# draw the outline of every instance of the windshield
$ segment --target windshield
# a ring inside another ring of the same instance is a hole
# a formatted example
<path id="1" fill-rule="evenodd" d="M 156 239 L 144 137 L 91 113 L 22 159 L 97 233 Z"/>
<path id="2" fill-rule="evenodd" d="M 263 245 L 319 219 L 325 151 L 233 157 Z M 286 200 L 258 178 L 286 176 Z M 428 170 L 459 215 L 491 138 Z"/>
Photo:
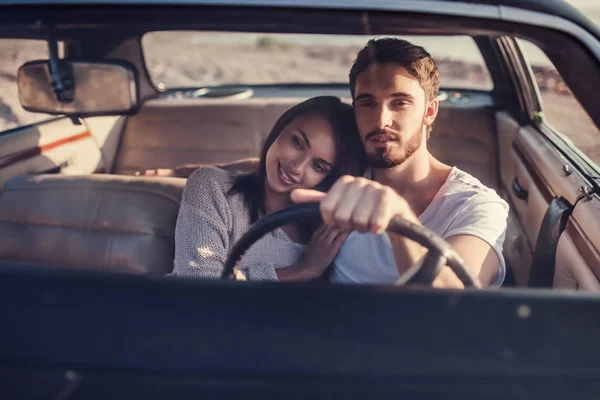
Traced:
<path id="1" fill-rule="evenodd" d="M 362 36 L 287 34 L 176 31 L 172 32 L 152 32 L 145 35 L 142 42 L 146 63 L 152 80 L 156 87 L 162 90 L 177 87 L 196 87 L 235 84 L 348 83 L 348 72 L 357 53 L 371 37 Z M 455 87 L 488 91 L 493 89 L 492 79 L 476 44 L 469 36 L 406 36 L 404 38 L 427 49 L 436 60 L 440 71 L 442 87 Z"/>

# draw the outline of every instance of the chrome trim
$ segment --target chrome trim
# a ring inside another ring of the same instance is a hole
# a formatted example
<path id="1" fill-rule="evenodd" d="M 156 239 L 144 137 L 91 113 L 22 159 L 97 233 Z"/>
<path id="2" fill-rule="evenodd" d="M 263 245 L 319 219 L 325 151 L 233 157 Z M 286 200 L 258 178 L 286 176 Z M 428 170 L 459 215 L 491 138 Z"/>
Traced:
<path id="1" fill-rule="evenodd" d="M 531 64 L 526 53 L 523 50 L 519 38 L 516 38 L 515 45 L 523 60 L 525 65 L 526 65 L 530 80 L 534 89 L 538 104 L 537 110 L 543 111 L 541 99 L 541 93 L 538 86 Z"/>
<path id="2" fill-rule="evenodd" d="M 543 13 L 504 6 L 499 6 L 500 16 L 501 20 L 509 22 L 523 23 L 523 24 L 542 27 L 564 32 L 573 36 L 582 41 L 595 56 L 600 60 L 600 41 L 587 31 L 576 24 L 563 18 Z"/>
<path id="3" fill-rule="evenodd" d="M 580 187 L 579 191 L 586 200 L 588 201 L 593 199 L 593 188 L 584 185 Z"/>
<path id="4" fill-rule="evenodd" d="M 485 18 L 549 28 L 567 33 L 579 39 L 600 59 L 600 41 L 587 31 L 576 24 L 563 18 L 535 11 L 526 10 L 509 6 L 465 3 L 434 0 L 372 0 L 367 2 L 363 0 L 218 0 L 171 0 L 167 2 L 163 0 L 103 0 L 102 5 L 142 5 L 146 4 L 161 5 L 202 5 L 225 6 L 267 6 L 287 8 L 294 7 L 305 8 L 376 11 L 399 11 L 481 18 Z M 93 1 L 85 0 L 0 0 L 0 6 L 7 5 L 51 5 L 55 4 L 90 5 Z"/>
<path id="5" fill-rule="evenodd" d="M 443 14 L 459 16 L 466 16 L 498 19 L 500 14 L 497 6 L 481 4 L 453 3 L 447 1 L 431 0 L 372 0 L 368 1 L 362 0 L 170 0 L 166 2 L 162 0 L 102 0 L 101 5 L 126 5 L 144 4 L 165 5 L 199 5 L 232 6 L 282 7 L 332 9 L 403 11 L 433 14 Z M 44 5 L 61 4 L 88 5 L 92 4 L 93 0 L 53 0 L 49 1 L 39 0 L 0 0 L 0 5 L 28 5 L 35 4 Z"/>

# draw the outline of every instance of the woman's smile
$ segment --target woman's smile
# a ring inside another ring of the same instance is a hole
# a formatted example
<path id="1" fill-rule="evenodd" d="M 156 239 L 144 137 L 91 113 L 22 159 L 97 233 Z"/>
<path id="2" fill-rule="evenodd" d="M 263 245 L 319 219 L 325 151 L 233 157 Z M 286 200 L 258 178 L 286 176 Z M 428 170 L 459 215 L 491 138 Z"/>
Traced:
<path id="1" fill-rule="evenodd" d="M 278 161 L 278 176 L 280 180 L 283 184 L 287 186 L 291 186 L 299 183 L 298 181 L 293 178 L 292 179 L 291 173 L 290 173 L 282 166 L 281 162 Z"/>

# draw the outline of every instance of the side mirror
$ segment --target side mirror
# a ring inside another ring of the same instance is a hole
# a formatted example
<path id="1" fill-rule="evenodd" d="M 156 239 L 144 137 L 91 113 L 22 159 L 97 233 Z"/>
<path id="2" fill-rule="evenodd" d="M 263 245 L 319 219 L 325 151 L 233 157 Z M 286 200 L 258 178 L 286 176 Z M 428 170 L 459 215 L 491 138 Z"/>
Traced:
<path id="1" fill-rule="evenodd" d="M 20 102 L 24 109 L 29 111 L 76 117 L 83 117 L 107 115 L 120 115 L 134 113 L 139 107 L 138 85 L 134 68 L 126 63 L 118 62 L 94 62 L 59 60 L 59 68 L 62 85 L 59 92 L 53 83 L 48 60 L 39 60 L 26 63 L 19 68 L 17 79 Z"/>

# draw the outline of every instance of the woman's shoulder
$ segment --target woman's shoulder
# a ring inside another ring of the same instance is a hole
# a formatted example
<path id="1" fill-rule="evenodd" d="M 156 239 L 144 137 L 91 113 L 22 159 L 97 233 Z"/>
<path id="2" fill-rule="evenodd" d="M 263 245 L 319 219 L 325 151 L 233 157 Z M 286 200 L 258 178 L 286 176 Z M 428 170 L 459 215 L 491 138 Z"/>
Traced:
<path id="1" fill-rule="evenodd" d="M 231 186 L 233 181 L 233 175 L 229 172 L 225 170 L 212 166 L 208 166 L 197 169 L 188 177 L 187 183 L 214 183 L 226 186 Z"/>
<path id="2" fill-rule="evenodd" d="M 184 199 L 194 202 L 204 200 L 208 197 L 213 198 L 218 198 L 218 200 L 224 200 L 233 183 L 233 178 L 232 174 L 228 172 L 215 167 L 202 167 L 193 172 L 188 178 L 185 186 L 184 195 Z"/>
<path id="3" fill-rule="evenodd" d="M 230 189 L 234 181 L 233 176 L 231 173 L 216 167 L 208 166 L 197 169 L 189 176 L 186 183 L 186 191 L 198 191 L 215 190 L 220 189 L 221 192 L 225 193 Z"/>
<path id="4" fill-rule="evenodd" d="M 235 181 L 235 175 L 224 170 L 214 167 L 202 167 L 191 174 L 188 179 L 184 192 L 182 204 L 207 214 L 216 215 L 220 215 L 220 218 L 227 222 L 228 228 L 237 227 L 242 230 L 249 225 L 249 217 L 247 209 L 242 196 L 238 193 L 231 193 L 231 189 Z"/>

